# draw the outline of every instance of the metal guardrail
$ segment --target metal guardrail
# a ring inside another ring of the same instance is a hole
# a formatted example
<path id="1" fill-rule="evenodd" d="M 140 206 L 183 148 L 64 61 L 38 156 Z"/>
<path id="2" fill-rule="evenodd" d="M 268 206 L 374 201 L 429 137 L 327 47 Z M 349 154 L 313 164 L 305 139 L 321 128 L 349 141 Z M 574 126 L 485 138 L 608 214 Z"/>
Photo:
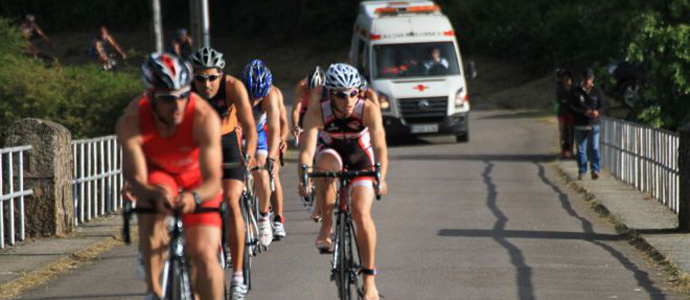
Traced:
<path id="1" fill-rule="evenodd" d="M 72 141 L 72 156 L 74 164 L 73 177 L 73 191 L 75 214 L 75 224 L 80 224 L 93 218 L 115 212 L 123 205 L 120 191 L 123 185 L 123 179 L 121 170 L 122 154 L 115 135 L 111 135 L 97 138 Z"/>
<path id="2" fill-rule="evenodd" d="M 10 245 L 14 245 L 17 239 L 21 241 L 25 240 L 25 217 L 24 202 L 26 196 L 32 195 L 33 191 L 24 189 L 24 153 L 33 148 L 30 146 L 22 146 L 20 147 L 15 147 L 0 149 L 0 248 L 5 248 L 5 242 L 7 239 Z M 15 215 L 18 214 L 18 221 Z"/>
<path id="3" fill-rule="evenodd" d="M 647 192 L 677 213 L 679 209 L 679 195 L 680 191 L 678 158 L 679 152 L 679 138 L 678 134 L 668 131 L 611 118 L 602 118 L 601 131 L 601 144 L 602 166 L 607 169 L 618 179 L 632 185 L 640 191 Z"/>

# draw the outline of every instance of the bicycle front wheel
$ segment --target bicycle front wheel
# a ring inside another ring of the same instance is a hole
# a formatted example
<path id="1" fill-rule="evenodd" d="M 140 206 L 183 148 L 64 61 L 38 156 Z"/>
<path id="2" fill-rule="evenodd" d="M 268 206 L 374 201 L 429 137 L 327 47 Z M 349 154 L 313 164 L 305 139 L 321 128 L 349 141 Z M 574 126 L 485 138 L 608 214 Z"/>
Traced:
<path id="1" fill-rule="evenodd" d="M 243 265 L 242 267 L 244 279 L 244 284 L 246 284 L 249 290 L 251 288 L 251 268 L 252 258 L 254 254 L 254 241 L 253 216 L 248 205 L 248 200 L 245 195 L 241 200 L 242 210 L 242 214 L 244 218 L 245 238 L 245 243 L 243 257 Z"/>
<path id="2" fill-rule="evenodd" d="M 356 267 L 354 261 L 353 244 L 352 240 L 353 236 L 351 232 L 351 225 L 349 217 L 344 214 L 340 214 L 338 217 L 336 233 L 337 233 L 337 251 L 335 257 L 337 261 L 335 270 L 336 284 L 338 288 L 338 292 L 340 300 L 349 300 L 356 299 L 357 281 Z"/>
<path id="3" fill-rule="evenodd" d="M 179 259 L 172 259 L 169 266 L 167 288 L 165 294 L 165 300 L 192 300 L 194 299 L 188 272 L 183 261 Z"/>

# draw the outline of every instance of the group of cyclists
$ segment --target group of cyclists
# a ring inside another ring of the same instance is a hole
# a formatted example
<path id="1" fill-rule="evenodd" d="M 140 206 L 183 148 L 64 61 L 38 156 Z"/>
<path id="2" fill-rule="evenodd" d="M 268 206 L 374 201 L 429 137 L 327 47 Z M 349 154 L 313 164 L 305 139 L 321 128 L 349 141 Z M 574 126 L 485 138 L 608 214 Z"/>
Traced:
<path id="1" fill-rule="evenodd" d="M 376 229 L 370 213 L 374 194 L 386 194 L 387 151 L 381 115 L 375 92 L 367 88 L 366 82 L 354 67 L 343 63 L 332 63 L 324 73 L 318 66 L 296 85 L 291 128 L 289 124 L 282 91 L 274 84 L 271 71 L 262 60 L 256 59 L 247 64 L 238 78 L 225 72 L 225 62 L 222 52 L 204 46 L 186 59 L 171 53 L 152 53 L 142 65 L 142 77 L 147 89 L 130 104 L 118 121 L 116 131 L 123 153 L 123 174 L 127 183 L 123 194 L 139 207 L 155 207 L 158 213 L 151 215 L 139 215 L 139 245 L 146 277 L 147 299 L 161 299 L 163 292 L 157 279 L 161 273 L 166 247 L 166 218 L 173 210 L 182 212 L 185 231 L 186 250 L 194 267 L 193 284 L 200 300 L 223 299 L 224 273 L 218 261 L 223 220 L 219 214 L 194 212 L 197 207 L 218 207 L 223 202 L 227 203 L 227 239 L 233 268 L 230 283 L 230 299 L 243 299 L 248 291 L 242 268 L 245 242 L 245 227 L 239 202 L 244 186 L 244 173 L 250 169 L 258 199 L 258 229 L 260 244 L 265 247 L 286 236 L 283 208 L 283 192 L 279 174 L 281 157 L 287 150 L 287 138 L 292 133 L 300 146 L 299 163 L 318 171 L 371 170 L 376 162 L 381 164 L 381 174 L 378 186 L 370 177 L 355 178 L 352 185 L 352 213 L 356 226 L 358 250 L 362 258 L 363 298 L 369 300 L 380 299 L 374 280 L 376 273 L 375 263 Z M 336 194 L 336 181 L 324 178 L 300 183 L 298 193 L 306 197 L 315 187 L 316 203 L 312 217 L 322 223 L 314 246 L 322 253 L 333 251 L 332 230 L 332 215 Z"/>

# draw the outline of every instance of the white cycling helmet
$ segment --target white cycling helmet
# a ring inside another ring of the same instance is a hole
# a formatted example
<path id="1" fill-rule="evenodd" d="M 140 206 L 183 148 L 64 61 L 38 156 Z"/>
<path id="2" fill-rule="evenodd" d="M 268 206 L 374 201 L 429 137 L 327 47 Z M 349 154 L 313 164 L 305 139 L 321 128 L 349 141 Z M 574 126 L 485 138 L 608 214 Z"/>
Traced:
<path id="1" fill-rule="evenodd" d="M 350 65 L 343 63 L 337 63 L 335 64 L 331 64 L 325 74 L 324 87 L 328 89 L 344 89 L 359 88 L 361 85 L 361 78 L 359 73 L 357 69 Z"/>
<path id="2" fill-rule="evenodd" d="M 191 56 L 191 60 L 192 64 L 195 69 L 202 69 L 217 68 L 221 70 L 225 67 L 225 62 L 223 58 L 223 54 L 209 47 L 202 47 L 196 52 Z"/>
<path id="3" fill-rule="evenodd" d="M 320 66 L 316 66 L 314 69 L 307 74 L 308 88 L 311 90 L 320 85 L 323 85 L 324 78 L 324 74 Z"/>
<path id="4" fill-rule="evenodd" d="M 192 73 L 191 66 L 176 55 L 168 53 L 152 53 L 142 65 L 142 78 L 148 89 L 160 88 L 174 90 L 178 90 L 190 84 L 192 79 Z"/>

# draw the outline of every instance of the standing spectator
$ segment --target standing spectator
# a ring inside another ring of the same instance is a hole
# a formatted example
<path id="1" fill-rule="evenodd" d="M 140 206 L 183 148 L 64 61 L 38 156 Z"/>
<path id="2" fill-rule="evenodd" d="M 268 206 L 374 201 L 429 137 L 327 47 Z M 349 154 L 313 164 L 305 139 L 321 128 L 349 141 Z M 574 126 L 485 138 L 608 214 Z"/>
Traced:
<path id="1" fill-rule="evenodd" d="M 573 77 L 570 71 L 563 69 L 559 69 L 557 73 L 556 110 L 558 119 L 560 143 L 561 149 L 561 157 L 564 159 L 571 158 L 574 137 L 573 136 L 573 115 L 569 107 L 569 100 L 572 96 L 573 92 Z"/>
<path id="2" fill-rule="evenodd" d="M 186 29 L 179 29 L 176 33 L 176 35 L 172 42 L 172 52 L 185 60 L 189 60 L 192 53 L 192 49 L 193 43 L 192 37 Z"/>
<path id="3" fill-rule="evenodd" d="M 20 32 L 27 43 L 27 47 L 26 51 L 33 56 L 34 59 L 38 59 L 40 55 L 40 51 L 33 44 L 31 40 L 36 35 L 43 39 L 48 45 L 52 45 L 50 40 L 36 22 L 34 14 L 27 14 L 24 19 L 22 23 L 19 27 Z"/>
<path id="4" fill-rule="evenodd" d="M 607 106 L 606 100 L 603 97 L 600 89 L 594 86 L 594 73 L 590 68 L 583 70 L 582 79 L 580 86 L 574 89 L 574 95 L 571 99 L 570 108 L 573 112 L 574 116 L 574 128 L 575 138 L 577 145 L 578 180 L 583 180 L 587 171 L 588 162 L 590 162 L 591 166 L 591 177 L 594 181 L 599 178 L 600 168 L 600 149 L 599 145 L 600 123 L 600 115 Z M 588 153 L 590 157 L 588 161 Z"/>
<path id="5" fill-rule="evenodd" d="M 103 24 L 100 28 L 99 34 L 94 39 L 91 46 L 90 51 L 92 57 L 99 60 L 104 70 L 114 70 L 116 66 L 116 63 L 112 55 L 111 50 L 113 49 L 121 56 L 123 60 L 127 58 L 126 54 L 124 52 L 115 39 L 109 32 L 106 26 Z"/>

